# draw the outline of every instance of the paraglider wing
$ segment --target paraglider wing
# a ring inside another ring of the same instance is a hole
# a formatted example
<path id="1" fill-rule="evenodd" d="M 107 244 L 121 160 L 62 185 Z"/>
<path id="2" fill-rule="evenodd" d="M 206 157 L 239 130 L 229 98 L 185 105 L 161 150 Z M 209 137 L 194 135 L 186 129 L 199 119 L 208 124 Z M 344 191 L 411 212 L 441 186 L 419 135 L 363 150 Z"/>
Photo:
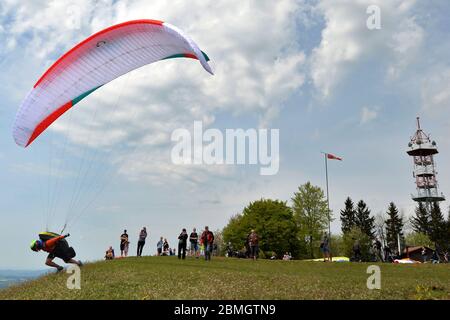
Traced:
<path id="1" fill-rule="evenodd" d="M 199 60 L 206 71 L 213 73 L 208 63 L 209 59 L 207 55 L 201 51 L 197 45 L 179 29 L 165 22 L 154 20 L 134 20 L 112 26 L 93 35 L 80 43 L 66 53 L 53 64 L 39 79 L 23 102 L 18 111 L 13 128 L 13 137 L 18 146 L 27 147 L 58 118 L 77 103 L 103 85 L 133 70 L 148 64 L 165 59 L 185 57 Z"/>

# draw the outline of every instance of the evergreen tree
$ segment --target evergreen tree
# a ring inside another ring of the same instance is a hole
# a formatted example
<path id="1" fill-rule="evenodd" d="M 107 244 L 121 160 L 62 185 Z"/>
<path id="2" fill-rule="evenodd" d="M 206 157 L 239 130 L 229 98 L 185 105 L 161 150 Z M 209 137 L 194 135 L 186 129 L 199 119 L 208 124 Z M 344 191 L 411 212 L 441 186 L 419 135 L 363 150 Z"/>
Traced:
<path id="1" fill-rule="evenodd" d="M 444 240 L 444 249 L 449 252 L 450 252 L 450 209 L 449 207 L 449 211 L 446 223 L 446 230 L 444 234 L 445 235 Z"/>
<path id="2" fill-rule="evenodd" d="M 424 234 L 429 235 L 429 227 L 430 219 L 428 211 L 425 205 L 421 202 L 419 202 L 418 205 L 415 210 L 415 216 L 410 219 L 411 224 L 414 231 L 420 233 Z"/>
<path id="3" fill-rule="evenodd" d="M 356 223 L 355 218 L 356 220 L 356 212 L 354 208 L 354 204 L 350 197 L 348 197 L 345 202 L 345 208 L 340 212 L 341 228 L 343 235 L 347 233 L 354 227 Z"/>
<path id="4" fill-rule="evenodd" d="M 390 249 L 394 251 L 397 246 L 398 236 L 400 236 L 401 242 L 404 243 L 403 226 L 403 220 L 399 213 L 397 208 L 392 201 L 389 205 L 387 213 L 388 218 L 385 223 L 386 227 L 386 237 L 387 245 Z"/>
<path id="5" fill-rule="evenodd" d="M 375 232 L 374 231 L 375 227 L 374 223 L 375 221 L 374 217 L 370 217 L 370 211 L 366 204 L 363 200 L 360 200 L 357 205 L 356 214 L 355 218 L 356 226 L 372 240 L 373 239 L 374 239 Z"/>
<path id="6" fill-rule="evenodd" d="M 447 227 L 446 222 L 442 213 L 438 202 L 436 202 L 431 205 L 430 219 L 429 226 L 429 236 L 432 241 L 440 247 L 445 246 L 445 240 L 447 231 Z"/>

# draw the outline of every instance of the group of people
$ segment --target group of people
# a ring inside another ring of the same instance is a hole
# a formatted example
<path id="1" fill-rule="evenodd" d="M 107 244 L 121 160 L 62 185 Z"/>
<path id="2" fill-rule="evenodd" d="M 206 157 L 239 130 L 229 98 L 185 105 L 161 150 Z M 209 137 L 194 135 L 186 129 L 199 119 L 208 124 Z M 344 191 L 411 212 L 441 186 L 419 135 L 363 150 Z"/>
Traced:
<path id="1" fill-rule="evenodd" d="M 374 261 L 380 262 L 384 262 L 386 261 L 391 262 L 394 260 L 395 256 L 387 245 L 383 248 L 381 241 L 375 238 L 372 245 L 371 251 Z M 361 262 L 363 260 L 361 247 L 360 240 L 353 238 L 354 243 L 352 248 L 353 254 L 349 261 L 357 262 Z M 320 248 L 323 254 L 324 261 L 330 261 L 332 260 L 330 252 L 330 243 L 328 235 L 324 234 L 322 241 L 320 245 Z"/>
<path id="2" fill-rule="evenodd" d="M 372 246 L 370 249 L 370 260 L 376 262 L 386 262 L 391 263 L 395 261 L 404 257 L 398 250 L 393 251 L 390 247 L 386 245 L 384 247 L 379 239 L 375 239 L 372 244 Z M 439 254 L 439 250 L 433 250 L 430 258 L 428 258 L 428 253 L 425 247 L 422 247 L 421 253 L 422 257 L 422 262 L 441 263 L 439 262 L 448 263 L 448 253 L 444 253 L 442 257 Z M 360 243 L 358 239 L 354 239 L 353 250 L 353 255 L 351 261 L 357 262 L 361 262 L 363 260 L 361 252 L 361 247 Z M 405 256 L 409 257 L 407 251 Z"/>
<path id="3" fill-rule="evenodd" d="M 387 246 L 383 249 L 382 243 L 376 238 L 373 243 L 372 250 L 373 256 L 375 261 L 383 262 L 393 260 L 393 256 L 391 251 Z M 327 233 L 325 233 L 320 244 L 320 249 L 323 255 L 324 262 L 331 262 L 332 260 L 330 249 L 330 240 Z M 360 240 L 353 238 L 354 242 L 352 247 L 353 255 L 350 260 L 356 262 L 361 262 L 363 258 L 362 257 Z"/>
<path id="4" fill-rule="evenodd" d="M 128 255 L 130 241 L 129 240 L 129 236 L 126 229 L 120 236 L 120 257 L 127 257 Z M 138 257 L 142 256 L 143 249 L 145 245 L 146 239 L 148 234 L 147 233 L 146 227 L 143 227 L 140 232 L 138 237 L 137 250 L 137 255 Z M 105 255 L 105 259 L 107 260 L 111 260 L 115 259 L 115 252 L 112 246 L 110 246 L 107 250 Z"/>
<path id="5" fill-rule="evenodd" d="M 211 258 L 214 246 L 214 234 L 210 231 L 208 226 L 205 226 L 205 228 L 199 236 L 195 227 L 189 235 L 184 227 L 178 237 L 178 259 L 185 259 L 187 254 L 198 259 L 200 256 L 204 256 L 206 260 L 211 260 Z M 157 243 L 156 248 L 156 256 L 171 256 L 176 255 L 177 249 L 171 248 L 167 239 L 160 237 L 160 239 Z M 129 240 L 129 236 L 126 229 L 120 236 L 120 257 L 127 257 L 128 255 L 130 241 Z M 144 246 L 148 235 L 146 227 L 143 227 L 139 233 L 137 247 L 137 257 L 142 256 Z M 111 245 L 105 253 L 105 260 L 111 260 L 116 258 L 113 247 Z M 187 246 L 188 240 L 190 244 L 189 251 L 187 253 Z"/>
<path id="6" fill-rule="evenodd" d="M 292 254 L 290 252 L 286 252 L 283 257 L 282 260 L 286 261 L 293 260 Z"/>
<path id="7" fill-rule="evenodd" d="M 164 237 L 164 241 L 162 236 L 160 239 L 157 244 L 157 251 L 156 255 L 159 256 L 169 256 L 175 255 L 176 251 L 176 249 L 171 249 L 168 241 Z"/>
<path id="8" fill-rule="evenodd" d="M 187 243 L 189 238 L 190 246 L 190 255 L 198 259 L 201 254 L 203 254 L 206 260 L 211 260 L 211 258 L 214 246 L 214 234 L 210 231 L 208 226 L 206 226 L 200 237 L 199 237 L 195 227 L 189 236 L 188 235 L 186 230 L 184 227 L 178 238 L 178 259 L 185 259 L 187 251 Z"/>
<path id="9" fill-rule="evenodd" d="M 69 235 L 60 235 L 49 232 L 41 232 L 38 240 L 33 240 L 31 244 L 31 249 L 37 252 L 42 250 L 48 253 L 46 261 L 46 265 L 56 268 L 59 272 L 64 268 L 52 261 L 56 258 L 60 258 L 65 262 L 82 266 L 81 261 L 73 259 L 76 254 L 74 249 L 68 245 L 66 239 Z M 206 260 L 210 260 L 214 249 L 216 249 L 214 233 L 210 231 L 208 226 L 199 235 L 194 227 L 189 236 L 184 227 L 178 237 L 178 259 L 185 259 L 187 255 L 197 258 L 204 256 Z M 245 252 L 241 251 L 234 251 L 230 241 L 227 246 L 227 256 L 232 257 L 257 259 L 259 254 L 259 242 L 260 238 L 254 229 L 247 235 L 245 243 Z M 400 257 L 398 253 L 393 254 L 388 246 L 383 246 L 380 240 L 375 239 L 372 246 L 371 251 L 374 261 L 387 262 L 394 262 L 395 258 Z M 176 249 L 171 249 L 167 240 L 161 237 L 157 244 L 157 250 L 156 255 L 161 256 L 176 255 Z M 130 243 L 127 229 L 120 235 L 120 257 L 127 257 Z M 329 236 L 325 233 L 320 244 L 320 249 L 323 254 L 324 261 L 331 261 L 330 246 Z M 137 257 L 143 256 L 142 255 L 148 234 L 145 226 L 139 232 L 137 247 Z M 353 254 L 350 261 L 361 262 L 363 259 L 361 251 L 361 245 L 358 239 L 354 239 Z M 446 250 L 440 257 L 439 250 L 434 250 L 429 261 L 433 263 L 445 262 L 448 263 L 448 253 Z M 105 253 L 105 260 L 111 260 L 116 258 L 115 251 L 111 245 Z M 428 262 L 427 249 L 422 246 L 422 257 L 423 262 Z M 282 260 L 292 260 L 293 258 L 290 252 L 286 252 Z M 270 259 L 275 261 L 277 257 L 274 252 Z M 187 251 L 187 245 L 190 242 L 189 251 Z"/>

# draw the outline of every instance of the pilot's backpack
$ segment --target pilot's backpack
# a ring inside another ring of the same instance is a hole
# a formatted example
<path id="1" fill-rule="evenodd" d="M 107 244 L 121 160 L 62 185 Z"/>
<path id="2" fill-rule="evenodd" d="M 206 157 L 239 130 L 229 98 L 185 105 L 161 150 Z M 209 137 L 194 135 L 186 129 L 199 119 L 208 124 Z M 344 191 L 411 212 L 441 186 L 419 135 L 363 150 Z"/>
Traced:
<path id="1" fill-rule="evenodd" d="M 64 248 L 64 251 L 66 251 L 66 256 L 69 258 L 73 258 L 77 255 L 76 254 L 75 250 L 71 247 L 70 248 L 66 239 L 62 239 L 59 243 L 61 243 L 63 248 Z M 48 231 L 39 233 L 39 238 L 44 242 L 53 238 L 61 236 L 59 234 L 51 232 L 46 232 Z"/>

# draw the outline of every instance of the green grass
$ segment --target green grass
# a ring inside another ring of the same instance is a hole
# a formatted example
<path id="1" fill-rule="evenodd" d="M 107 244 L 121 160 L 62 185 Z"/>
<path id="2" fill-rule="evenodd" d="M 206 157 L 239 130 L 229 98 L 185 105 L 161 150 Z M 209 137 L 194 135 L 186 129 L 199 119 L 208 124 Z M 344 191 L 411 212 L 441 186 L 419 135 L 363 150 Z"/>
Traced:
<path id="1" fill-rule="evenodd" d="M 381 268 L 381 290 L 367 290 L 366 282 L 369 275 L 365 272 L 370 264 L 358 263 L 335 263 L 288 261 L 275 261 L 261 260 L 257 261 L 220 258 L 214 257 L 211 262 L 193 259 L 181 261 L 173 257 L 143 257 L 122 259 L 87 264 L 82 267 L 81 280 L 81 290 L 68 290 L 65 283 L 70 275 L 66 273 L 52 274 L 18 285 L 0 291 L 0 299 L 450 299 L 450 265 L 406 265 L 378 264 Z"/>

